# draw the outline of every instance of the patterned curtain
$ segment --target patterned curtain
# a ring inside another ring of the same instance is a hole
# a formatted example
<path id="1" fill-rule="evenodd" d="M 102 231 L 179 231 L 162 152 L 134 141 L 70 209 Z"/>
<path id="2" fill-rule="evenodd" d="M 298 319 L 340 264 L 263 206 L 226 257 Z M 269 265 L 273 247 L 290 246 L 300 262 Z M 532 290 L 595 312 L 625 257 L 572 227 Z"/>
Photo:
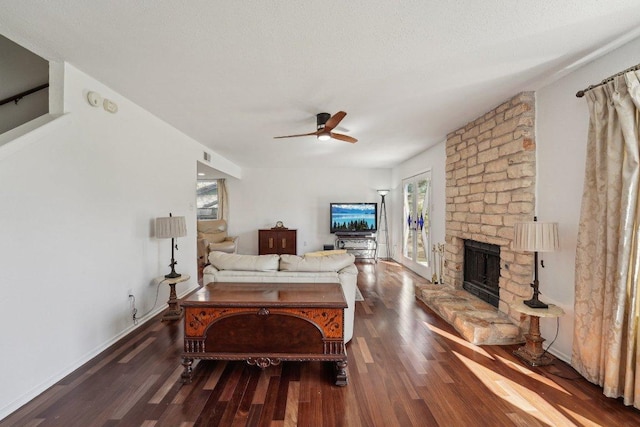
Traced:
<path id="1" fill-rule="evenodd" d="M 228 196 L 226 186 L 226 179 L 217 179 L 218 208 L 218 219 L 225 219 L 228 223 Z"/>
<path id="2" fill-rule="evenodd" d="M 605 395 L 614 398 L 623 397 L 625 404 L 640 408 L 640 331 L 638 325 L 640 309 L 639 290 L 640 261 L 638 216 L 639 167 L 640 71 L 632 71 L 586 93 L 590 116 L 585 179 L 577 246 L 575 274 L 575 320 L 572 359 L 572 365 L 587 379 L 602 386 Z"/>

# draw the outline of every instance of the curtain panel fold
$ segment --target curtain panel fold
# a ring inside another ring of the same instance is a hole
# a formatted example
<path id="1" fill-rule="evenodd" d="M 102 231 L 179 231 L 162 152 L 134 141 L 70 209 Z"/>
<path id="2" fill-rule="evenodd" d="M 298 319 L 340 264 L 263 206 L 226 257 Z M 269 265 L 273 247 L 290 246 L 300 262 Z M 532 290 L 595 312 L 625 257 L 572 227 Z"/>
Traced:
<path id="1" fill-rule="evenodd" d="M 228 223 L 228 196 L 226 186 L 226 181 L 223 177 L 222 179 L 217 179 L 218 208 L 218 219 L 225 219 Z"/>
<path id="2" fill-rule="evenodd" d="M 573 367 L 590 381 L 602 386 L 605 395 L 614 398 L 623 397 L 625 404 L 640 408 L 640 331 L 638 325 L 640 306 L 638 295 L 640 263 L 638 224 L 639 201 L 638 194 L 640 174 L 639 165 L 640 71 L 631 71 L 602 86 L 590 90 L 586 95 L 590 117 L 587 148 L 586 170 L 576 253 L 575 280 L 575 315 L 572 360 Z"/>

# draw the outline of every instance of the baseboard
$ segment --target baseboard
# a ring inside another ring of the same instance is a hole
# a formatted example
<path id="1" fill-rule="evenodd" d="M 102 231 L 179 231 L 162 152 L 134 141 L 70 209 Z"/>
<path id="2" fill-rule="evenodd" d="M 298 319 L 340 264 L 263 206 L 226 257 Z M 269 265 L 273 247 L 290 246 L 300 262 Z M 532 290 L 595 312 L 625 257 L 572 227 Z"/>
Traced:
<path id="1" fill-rule="evenodd" d="M 548 350 L 548 352 L 560 360 L 570 365 L 571 365 L 571 356 L 555 350 L 552 348 Z"/>
<path id="2" fill-rule="evenodd" d="M 139 323 L 131 325 L 104 343 L 89 352 L 63 370 L 58 373 L 53 375 L 12 402 L 8 405 L 0 409 L 0 421 L 7 417 L 24 405 L 32 400 L 83 365 L 132 332 L 145 324 L 168 307 L 164 304 L 152 311 L 144 317 L 139 319 Z M 180 299 L 197 289 L 200 286 L 196 284 L 178 295 L 179 300 Z"/>

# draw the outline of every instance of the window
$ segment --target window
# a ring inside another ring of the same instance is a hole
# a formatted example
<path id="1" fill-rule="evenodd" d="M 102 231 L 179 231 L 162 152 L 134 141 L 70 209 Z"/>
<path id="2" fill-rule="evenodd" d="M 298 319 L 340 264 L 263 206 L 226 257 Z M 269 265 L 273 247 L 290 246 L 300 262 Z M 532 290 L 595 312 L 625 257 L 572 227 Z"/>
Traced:
<path id="1" fill-rule="evenodd" d="M 197 195 L 196 199 L 197 211 L 197 219 L 218 219 L 218 209 L 219 205 L 218 200 L 218 191 L 217 180 L 197 180 Z"/>

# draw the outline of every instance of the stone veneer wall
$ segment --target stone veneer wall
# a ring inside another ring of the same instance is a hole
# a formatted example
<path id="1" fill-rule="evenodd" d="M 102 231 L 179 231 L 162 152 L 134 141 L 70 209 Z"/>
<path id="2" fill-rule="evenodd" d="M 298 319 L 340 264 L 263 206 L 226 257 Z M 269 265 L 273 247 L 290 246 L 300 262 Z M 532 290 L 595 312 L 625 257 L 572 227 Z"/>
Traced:
<path id="1" fill-rule="evenodd" d="M 535 201 L 535 98 L 533 92 L 524 92 L 503 103 L 496 108 L 448 135 L 446 145 L 446 206 L 444 283 L 461 289 L 463 281 L 463 271 L 464 239 L 471 239 L 500 246 L 500 297 L 499 310 L 506 313 L 519 324 L 524 318 L 518 312 L 510 312 L 509 306 L 515 298 L 530 298 L 533 267 L 533 254 L 511 251 L 514 222 L 533 220 Z"/>

